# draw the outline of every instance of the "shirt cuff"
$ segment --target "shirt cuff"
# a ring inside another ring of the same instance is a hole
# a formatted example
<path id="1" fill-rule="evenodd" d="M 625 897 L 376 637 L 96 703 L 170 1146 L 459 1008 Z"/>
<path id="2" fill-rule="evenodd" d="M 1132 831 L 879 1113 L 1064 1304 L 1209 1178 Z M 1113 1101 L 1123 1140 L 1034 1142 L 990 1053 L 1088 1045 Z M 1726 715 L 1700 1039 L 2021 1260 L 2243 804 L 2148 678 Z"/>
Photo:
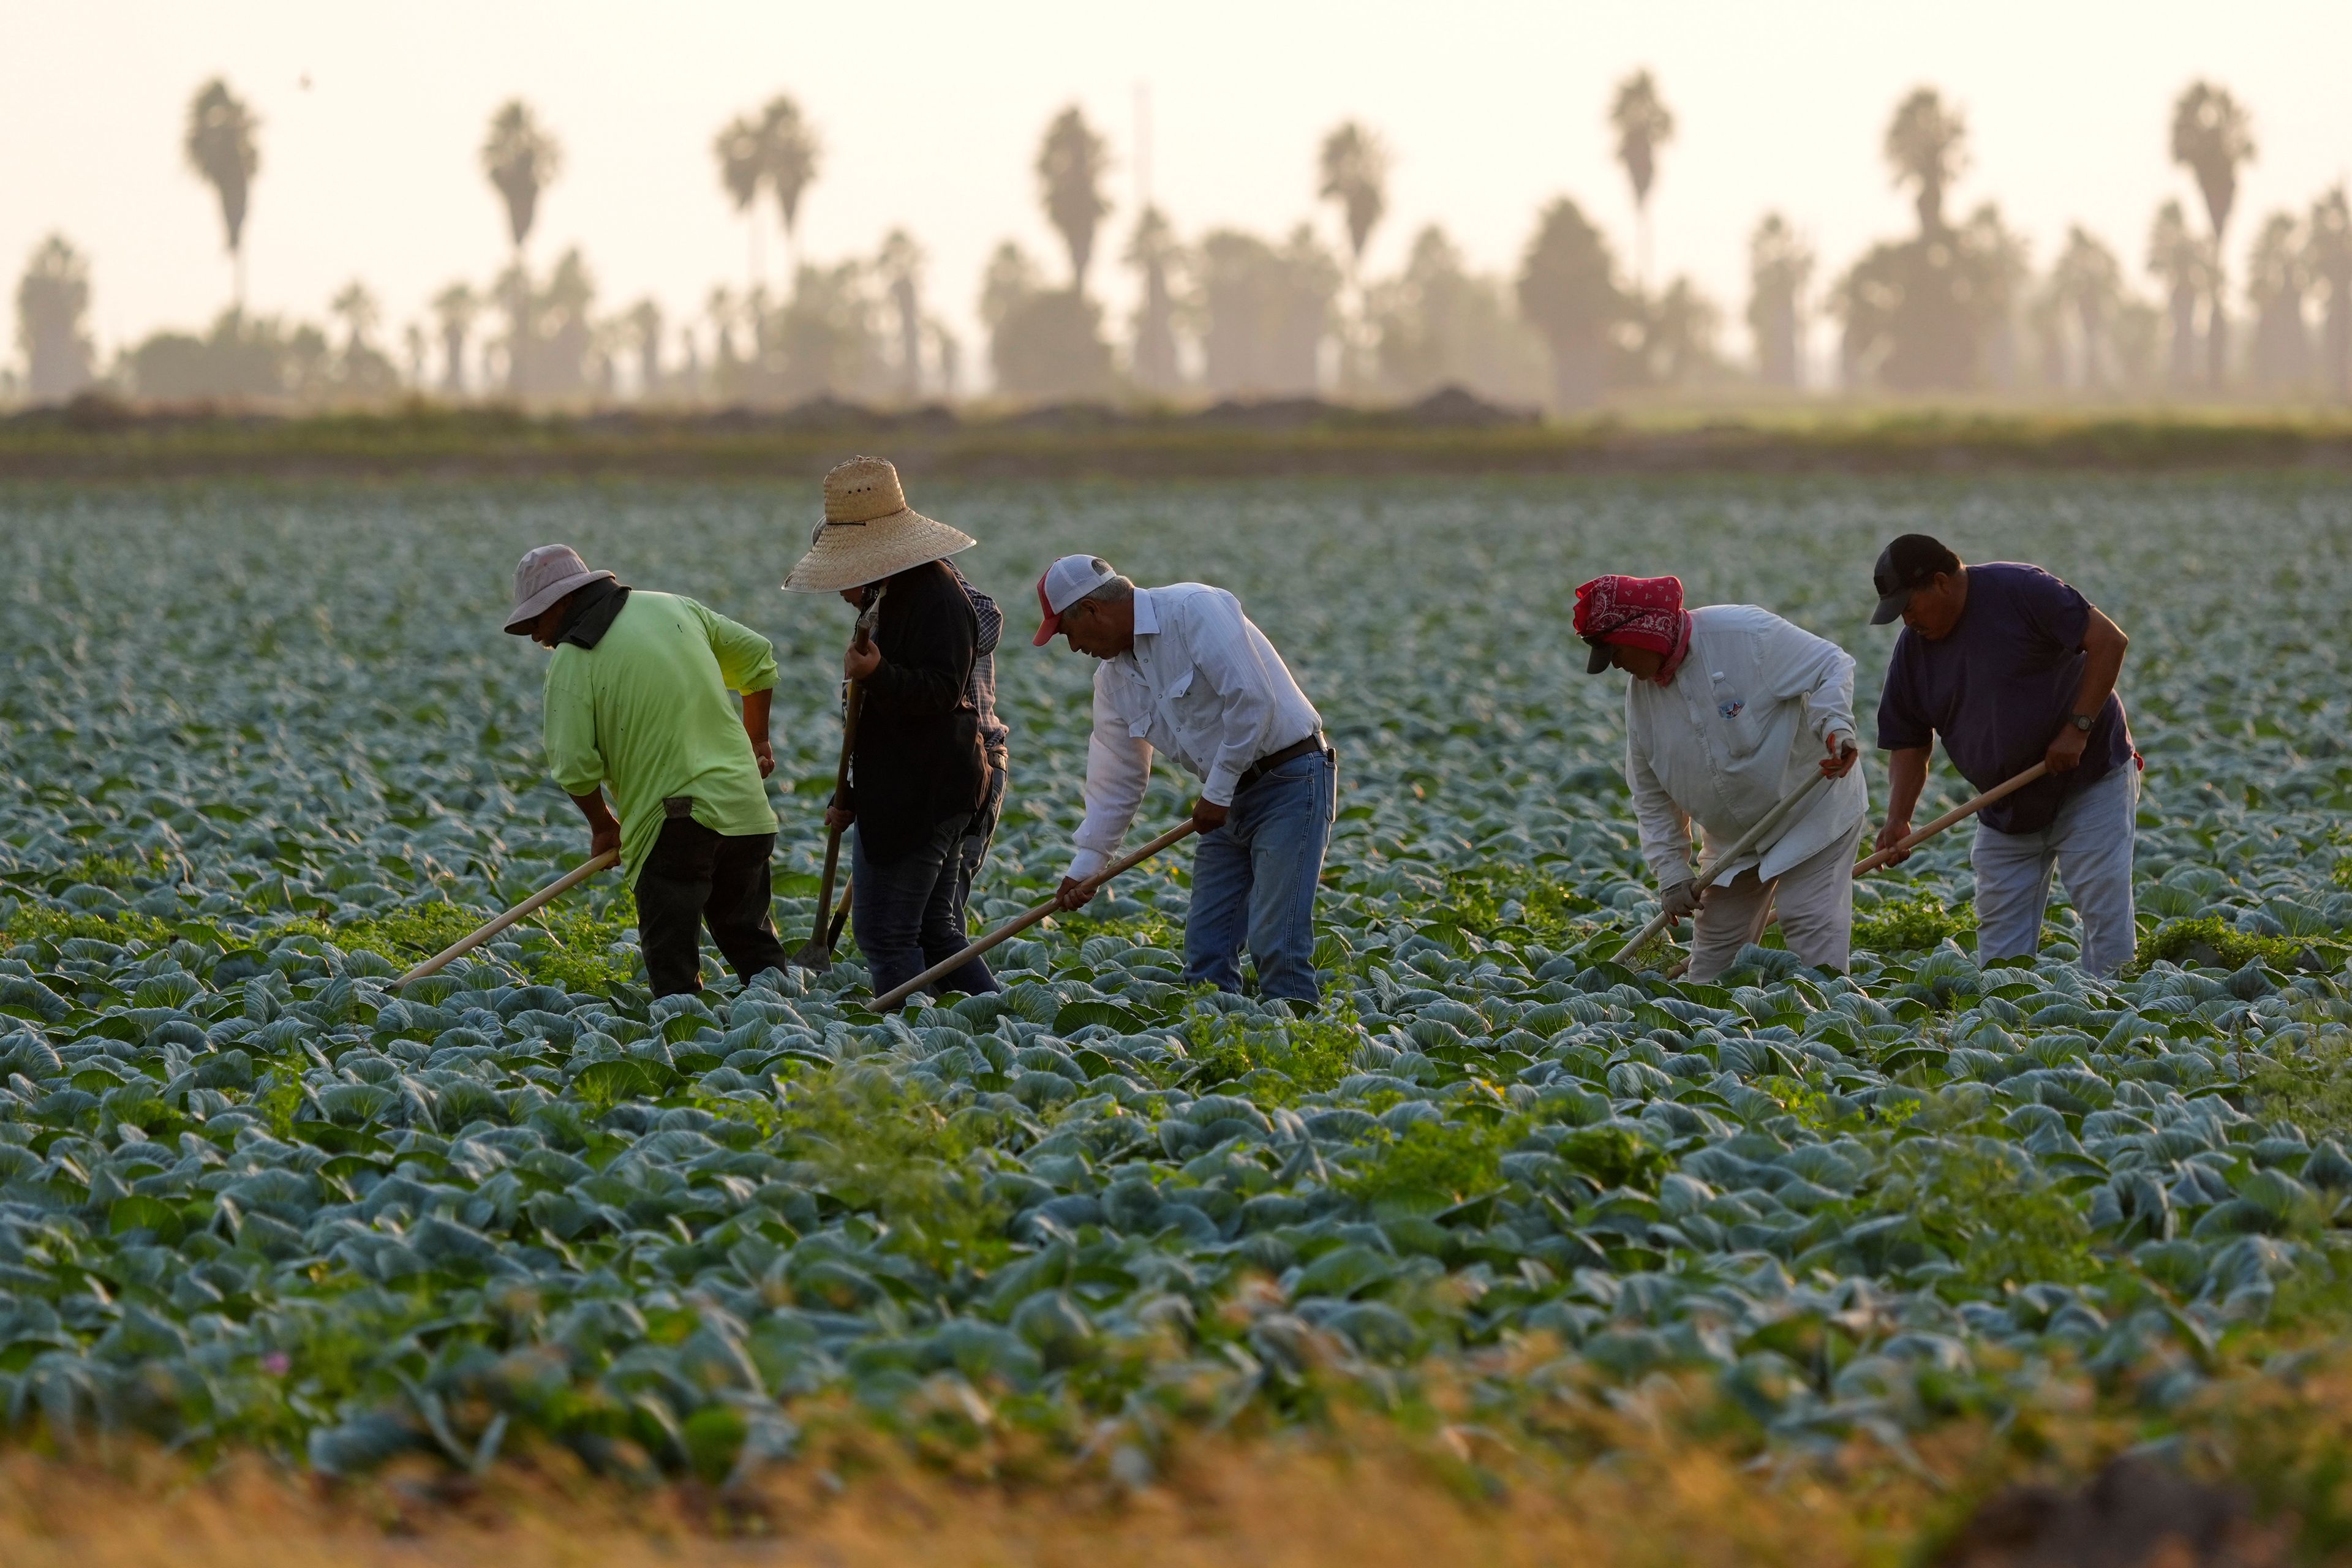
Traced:
<path id="1" fill-rule="evenodd" d="M 1076 851 L 1066 874 L 1069 879 L 1082 881 L 1097 874 L 1108 863 L 1108 858 L 1102 852 L 1088 848 L 1081 848 Z"/>
<path id="2" fill-rule="evenodd" d="M 1203 784 L 1202 798 L 1213 805 L 1230 807 L 1239 778 L 1239 771 L 1221 763 L 1212 768 Z"/>

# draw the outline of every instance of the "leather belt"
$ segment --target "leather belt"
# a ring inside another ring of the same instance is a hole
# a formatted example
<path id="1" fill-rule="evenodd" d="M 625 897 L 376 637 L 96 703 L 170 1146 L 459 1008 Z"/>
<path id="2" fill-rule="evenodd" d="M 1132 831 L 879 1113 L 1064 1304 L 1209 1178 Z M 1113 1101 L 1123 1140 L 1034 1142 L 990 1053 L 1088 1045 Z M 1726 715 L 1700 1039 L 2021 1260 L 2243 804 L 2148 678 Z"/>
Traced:
<path id="1" fill-rule="evenodd" d="M 1301 741 L 1261 757 L 1240 774 L 1236 782 L 1235 795 L 1248 789 L 1274 769 L 1288 762 L 1314 752 L 1328 753 L 1330 749 L 1323 733 L 1318 731 Z"/>

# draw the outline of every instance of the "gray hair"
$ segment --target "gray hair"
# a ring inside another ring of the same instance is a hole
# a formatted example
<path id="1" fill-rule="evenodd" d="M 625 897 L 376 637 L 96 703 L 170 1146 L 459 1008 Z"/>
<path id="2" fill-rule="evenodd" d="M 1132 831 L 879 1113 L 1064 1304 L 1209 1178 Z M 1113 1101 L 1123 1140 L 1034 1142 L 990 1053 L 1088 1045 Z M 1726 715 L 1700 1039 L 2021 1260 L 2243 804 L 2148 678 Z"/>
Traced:
<path id="1" fill-rule="evenodd" d="M 1133 583 L 1124 576 L 1113 574 L 1109 578 L 1081 596 L 1079 602 L 1118 603 L 1131 599 L 1135 590 Z M 1098 557 L 1093 557 L 1090 562 L 1097 571 L 1112 572 L 1108 563 Z"/>

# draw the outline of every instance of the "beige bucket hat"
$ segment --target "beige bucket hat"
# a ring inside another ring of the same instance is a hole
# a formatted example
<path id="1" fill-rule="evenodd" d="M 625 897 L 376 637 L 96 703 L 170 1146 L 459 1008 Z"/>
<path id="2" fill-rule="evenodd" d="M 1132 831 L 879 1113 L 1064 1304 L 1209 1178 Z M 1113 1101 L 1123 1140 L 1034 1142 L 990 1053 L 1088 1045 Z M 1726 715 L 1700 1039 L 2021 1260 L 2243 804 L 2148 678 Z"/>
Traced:
<path id="1" fill-rule="evenodd" d="M 514 572 L 513 602 L 503 628 L 509 634 L 526 635 L 538 617 L 560 598 L 580 587 L 603 579 L 615 579 L 611 571 L 589 569 L 573 547 L 561 543 L 535 547 L 524 554 Z"/>
<path id="2" fill-rule="evenodd" d="M 823 521 L 812 532 L 810 548 L 791 571 L 782 586 L 795 592 L 822 593 L 858 587 L 971 547 L 978 542 L 961 531 L 917 513 L 908 505 L 895 465 L 879 458 L 857 456 L 835 467 L 824 477 Z"/>

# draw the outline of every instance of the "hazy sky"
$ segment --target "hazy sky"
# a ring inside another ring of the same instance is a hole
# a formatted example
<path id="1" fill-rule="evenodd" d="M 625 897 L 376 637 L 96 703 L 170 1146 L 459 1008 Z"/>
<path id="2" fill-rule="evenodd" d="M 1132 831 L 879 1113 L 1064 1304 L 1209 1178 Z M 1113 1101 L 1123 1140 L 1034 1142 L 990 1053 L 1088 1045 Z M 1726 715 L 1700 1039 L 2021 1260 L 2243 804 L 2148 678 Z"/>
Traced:
<path id="1" fill-rule="evenodd" d="M 1116 262 L 1134 211 L 1138 84 L 1150 88 L 1152 191 L 1188 237 L 1216 223 L 1281 231 L 1311 212 L 1319 134 L 1348 115 L 1376 126 L 1397 153 L 1391 208 L 1369 262 L 1391 269 L 1423 223 L 1440 222 L 1483 268 L 1513 268 L 1542 201 L 1573 194 L 1632 258 L 1632 205 L 1603 122 L 1611 84 L 1633 67 L 1652 68 L 1679 123 L 1654 190 L 1657 273 L 1692 272 L 1736 322 L 1745 294 L 1745 237 L 1761 211 L 1779 206 L 1814 238 L 1828 275 L 1910 219 L 1877 154 L 1891 106 L 1913 85 L 1933 82 L 1966 110 L 1974 162 L 1952 196 L 1956 212 L 1993 195 L 2046 262 L 2076 220 L 2114 245 L 2137 279 L 2155 205 L 2194 188 L 2166 157 L 2169 100 L 2193 75 L 2214 77 L 2252 107 L 2260 147 L 2231 229 L 2232 274 L 2264 213 L 2307 203 L 2352 164 L 2352 6 L 2342 0 L 1646 0 L 1646 4 L 1222 0 L 1150 6 L 1041 0 L 911 4 L 374 0 L 0 0 L 0 268 L 9 281 L 39 238 L 58 229 L 94 259 L 95 324 L 104 353 L 160 325 L 209 321 L 230 288 L 216 206 L 179 151 L 186 102 L 202 79 L 223 72 L 262 117 L 262 161 L 247 235 L 254 308 L 319 317 L 341 282 L 362 276 L 384 301 L 389 341 L 449 279 L 488 279 L 505 258 L 504 219 L 476 158 L 490 112 L 509 96 L 526 97 L 565 143 L 565 172 L 544 200 L 533 257 L 583 247 L 608 311 L 651 293 L 676 317 L 747 274 L 747 233 L 718 185 L 710 145 L 720 122 L 780 89 L 795 94 L 825 137 L 825 163 L 802 209 L 803 243 L 813 260 L 869 253 L 892 225 L 906 225 L 929 251 L 929 297 L 984 363 L 973 304 L 987 251 L 1010 234 L 1060 270 L 1059 247 L 1037 210 L 1031 163 L 1045 121 L 1073 100 L 1110 139 L 1119 163 L 1095 272 L 1123 328 L 1130 285 Z M 768 268 L 782 276 L 782 243 L 771 226 Z"/>

